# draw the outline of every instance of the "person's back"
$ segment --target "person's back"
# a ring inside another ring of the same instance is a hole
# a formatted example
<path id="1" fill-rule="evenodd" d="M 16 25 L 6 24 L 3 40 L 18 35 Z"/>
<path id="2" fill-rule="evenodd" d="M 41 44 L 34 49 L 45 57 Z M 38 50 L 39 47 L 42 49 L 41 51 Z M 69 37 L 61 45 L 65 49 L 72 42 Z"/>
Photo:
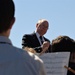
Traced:
<path id="1" fill-rule="evenodd" d="M 15 21 L 14 12 L 15 14 L 15 7 L 13 1 L 14 0 L 0 0 L 0 75 L 46 75 L 42 73 L 44 73 L 44 69 L 40 70 L 41 66 L 43 63 L 39 57 L 38 59 L 38 57 L 33 54 L 18 48 L 12 45 L 11 40 L 9 38 L 10 33 L 13 25 Z M 38 60 L 39 59 L 39 62 Z"/>
<path id="2" fill-rule="evenodd" d="M 39 66 L 41 65 L 38 64 L 39 62 L 38 61 L 34 61 L 34 59 L 32 57 L 36 57 L 34 55 L 31 57 L 32 56 L 28 56 L 30 55 L 26 52 L 25 52 L 22 50 L 13 46 L 12 45 L 9 39 L 5 38 L 7 37 L 0 36 L 0 42 L 4 42 L 5 43 L 0 43 L 0 75 L 34 75 L 32 74 L 37 75 L 38 75 L 39 71 Z M 37 63 L 37 65 L 35 64 Z"/>

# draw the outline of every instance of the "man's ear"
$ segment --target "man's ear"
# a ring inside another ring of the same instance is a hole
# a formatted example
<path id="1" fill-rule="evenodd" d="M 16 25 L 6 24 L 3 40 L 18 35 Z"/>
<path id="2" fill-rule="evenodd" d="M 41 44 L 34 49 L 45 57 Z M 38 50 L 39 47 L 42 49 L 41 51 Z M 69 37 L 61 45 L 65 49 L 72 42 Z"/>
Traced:
<path id="1" fill-rule="evenodd" d="M 11 29 L 15 21 L 15 16 L 11 21 L 10 25 L 10 29 Z"/>
<path id="2" fill-rule="evenodd" d="M 36 29 L 38 26 L 38 22 L 36 25 Z"/>

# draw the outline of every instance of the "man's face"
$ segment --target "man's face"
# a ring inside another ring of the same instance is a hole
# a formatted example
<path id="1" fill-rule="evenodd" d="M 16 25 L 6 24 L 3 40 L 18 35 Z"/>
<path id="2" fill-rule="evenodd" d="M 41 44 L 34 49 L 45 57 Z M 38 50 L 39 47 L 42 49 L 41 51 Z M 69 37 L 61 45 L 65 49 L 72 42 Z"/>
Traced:
<path id="1" fill-rule="evenodd" d="M 37 31 L 41 36 L 45 34 L 47 32 L 49 25 L 47 21 L 46 21 L 42 22 L 42 23 L 37 25 Z"/>

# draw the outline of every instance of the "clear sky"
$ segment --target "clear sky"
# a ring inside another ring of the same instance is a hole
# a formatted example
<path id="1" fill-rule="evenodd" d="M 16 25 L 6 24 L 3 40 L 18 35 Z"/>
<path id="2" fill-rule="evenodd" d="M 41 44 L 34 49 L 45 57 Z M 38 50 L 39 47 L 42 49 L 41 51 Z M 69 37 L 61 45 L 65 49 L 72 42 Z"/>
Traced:
<path id="1" fill-rule="evenodd" d="M 32 33 L 35 29 L 36 28 L 36 24 L 38 20 L 43 18 L 48 20 L 49 22 L 49 28 L 47 32 L 44 36 L 48 38 L 51 42 L 53 38 L 54 40 L 57 36 L 62 35 L 66 35 L 74 39 L 75 41 L 75 29 L 74 31 L 75 27 L 75 0 L 14 0 L 15 6 L 16 7 L 15 10 L 16 8 L 15 14 L 16 20 L 12 29 L 11 33 L 10 38 L 12 41 L 13 45 L 14 45 L 20 48 L 23 46 L 21 46 L 22 40 L 22 38 L 24 34 L 28 34 Z"/>

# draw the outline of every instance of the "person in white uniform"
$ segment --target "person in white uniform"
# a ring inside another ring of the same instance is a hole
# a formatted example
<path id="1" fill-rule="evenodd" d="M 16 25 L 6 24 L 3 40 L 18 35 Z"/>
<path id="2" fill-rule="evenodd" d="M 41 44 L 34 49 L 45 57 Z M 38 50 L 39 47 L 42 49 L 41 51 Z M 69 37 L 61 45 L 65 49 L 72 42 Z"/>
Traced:
<path id="1" fill-rule="evenodd" d="M 12 27 L 15 21 L 15 16 L 14 18 L 15 10 L 15 6 L 13 0 L 0 0 L 0 75 L 46 75 L 45 73 L 45 69 L 43 65 L 43 62 L 40 58 L 33 54 L 29 52 L 23 50 L 14 46 L 13 45 L 10 39 L 9 38 Z"/>

